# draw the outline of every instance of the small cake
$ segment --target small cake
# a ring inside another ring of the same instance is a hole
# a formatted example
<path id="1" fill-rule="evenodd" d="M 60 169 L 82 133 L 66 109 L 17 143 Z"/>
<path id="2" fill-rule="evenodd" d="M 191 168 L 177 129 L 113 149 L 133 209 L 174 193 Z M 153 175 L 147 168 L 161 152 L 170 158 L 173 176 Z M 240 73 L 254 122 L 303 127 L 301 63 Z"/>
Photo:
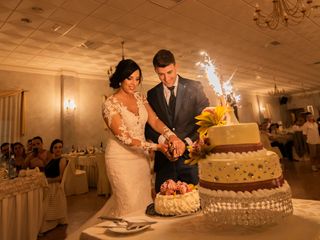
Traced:
<path id="1" fill-rule="evenodd" d="M 155 202 L 155 211 L 159 214 L 167 216 L 172 216 L 176 215 L 189 214 L 197 211 L 200 207 L 200 203 L 198 190 L 191 184 L 188 185 L 187 183 L 179 181 L 175 183 L 173 180 L 169 179 L 161 185 L 160 192 L 156 195 Z"/>

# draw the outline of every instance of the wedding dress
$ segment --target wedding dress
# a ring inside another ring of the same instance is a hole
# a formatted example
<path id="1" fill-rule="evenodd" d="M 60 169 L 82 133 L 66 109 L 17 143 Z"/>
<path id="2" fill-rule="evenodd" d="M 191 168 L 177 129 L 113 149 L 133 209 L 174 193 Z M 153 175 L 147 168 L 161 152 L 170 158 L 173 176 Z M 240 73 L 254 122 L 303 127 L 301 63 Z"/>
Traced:
<path id="1" fill-rule="evenodd" d="M 132 112 L 112 95 L 107 99 L 103 105 L 102 114 L 108 123 L 108 127 L 116 125 L 117 135 L 108 128 L 107 133 L 108 135 L 105 152 L 106 170 L 112 190 L 112 194 L 110 198 L 102 208 L 76 231 L 67 237 L 67 240 L 79 239 L 81 232 L 86 228 L 98 223 L 100 216 L 123 216 L 133 214 L 142 215 L 145 211 L 147 206 L 152 203 L 151 190 L 151 170 L 149 162 L 145 153 L 149 150 L 156 150 L 157 144 L 146 142 L 144 134 L 145 126 L 148 119 L 148 114 L 145 105 L 148 101 L 138 93 L 133 94 L 136 99 L 138 108 L 138 115 Z M 165 125 L 164 132 L 166 140 L 173 134 Z M 141 142 L 140 147 L 133 147 L 131 143 L 135 139 Z"/>
<path id="2" fill-rule="evenodd" d="M 108 120 L 108 126 L 110 127 L 112 123 L 117 126 L 120 131 L 115 135 L 108 128 L 108 140 L 106 144 L 105 155 L 106 167 L 108 177 L 112 190 L 112 195 L 104 207 L 103 214 L 110 216 L 120 216 L 127 215 L 134 212 L 143 212 L 152 201 L 151 192 L 151 169 L 145 151 L 155 145 L 146 142 L 144 134 L 145 126 L 148 119 L 148 114 L 144 104 L 147 101 L 138 93 L 133 94 L 137 100 L 138 112 L 138 116 L 132 112 L 112 95 L 105 102 L 103 106 L 103 117 Z M 135 147 L 129 146 L 133 139 L 141 140 L 141 147 Z M 115 124 L 113 121 L 117 121 Z"/>

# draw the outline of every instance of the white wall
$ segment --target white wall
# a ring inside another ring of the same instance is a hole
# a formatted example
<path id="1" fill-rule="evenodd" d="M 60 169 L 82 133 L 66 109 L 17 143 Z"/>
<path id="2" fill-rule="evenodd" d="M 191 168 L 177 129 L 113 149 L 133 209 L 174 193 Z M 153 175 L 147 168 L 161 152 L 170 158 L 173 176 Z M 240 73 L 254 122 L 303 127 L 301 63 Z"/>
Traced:
<path id="1" fill-rule="evenodd" d="M 66 150 L 70 150 L 72 144 L 81 147 L 94 145 L 99 146 L 101 141 L 105 144 L 106 139 L 105 124 L 102 117 L 101 108 L 103 100 L 103 95 L 109 95 L 113 92 L 108 86 L 106 79 L 89 79 L 79 78 L 76 74 L 70 75 L 63 73 L 64 83 L 62 87 L 61 73 L 54 75 L 49 75 L 34 73 L 26 73 L 0 70 L 0 83 L 1 89 L 23 89 L 28 91 L 26 94 L 26 130 L 25 135 L 21 140 L 24 144 L 28 139 L 38 135 L 43 137 L 45 147 L 48 148 L 52 140 L 56 138 L 64 138 Z M 268 97 L 245 94 L 240 93 L 242 98 L 240 104 L 239 114 L 240 122 L 261 122 L 264 115 L 269 115 L 273 121 L 277 121 L 281 120 L 279 104 L 278 99 Z M 70 97 L 76 99 L 77 109 L 73 112 L 67 112 L 62 109 L 63 105 L 61 99 L 67 99 Z M 217 105 L 218 101 L 210 85 L 204 84 L 204 90 L 210 101 L 211 106 Z M 151 88 L 155 86 L 157 82 L 148 84 L 144 81 L 140 89 L 144 94 Z M 307 104 L 291 99 L 290 106 L 298 106 Z M 315 97 L 313 99 L 315 106 L 319 106 L 319 98 Z M 267 108 L 268 113 L 262 112 L 259 106 Z M 61 93 L 62 88 L 65 90 Z"/>
<path id="2" fill-rule="evenodd" d="M 66 94 L 74 95 L 78 96 L 76 104 L 77 108 L 73 113 L 61 114 L 63 106 L 61 103 L 61 74 L 51 75 L 32 73 L 26 73 L 0 70 L 0 83 L 1 89 L 22 89 L 26 90 L 26 97 L 25 136 L 21 137 L 21 142 L 25 144 L 28 139 L 38 135 L 42 137 L 44 141 L 44 147 L 49 148 L 51 141 L 56 138 L 62 138 L 63 134 L 61 130 L 67 131 L 70 127 L 76 130 L 65 140 L 65 147 L 69 150 L 72 144 L 82 147 L 92 145 L 99 146 L 101 141 L 105 144 L 105 139 L 106 135 L 104 130 L 105 126 L 101 112 L 102 99 L 104 94 L 109 94 L 109 88 L 105 79 L 98 79 L 98 80 L 78 78 L 78 87 L 74 89 L 71 88 L 65 89 Z M 62 123 L 66 126 L 61 126 Z"/>
<path id="3" fill-rule="evenodd" d="M 289 98 L 287 106 L 290 111 L 290 109 L 303 108 L 307 111 L 307 106 L 311 105 L 312 106 L 313 106 L 315 118 L 317 118 L 319 117 L 320 105 L 320 92 L 306 95 L 293 95 L 293 96 Z"/>
<path id="4" fill-rule="evenodd" d="M 27 91 L 25 94 L 26 106 L 25 131 L 25 135 L 21 140 L 24 144 L 28 139 L 38 135 L 42 137 L 46 147 L 50 144 L 53 138 L 60 137 L 60 94 L 60 77 L 58 76 L 34 74 L 30 73 L 24 73 L 9 71 L 0 71 L 0 85 L 2 90 L 11 89 L 23 89 Z"/>

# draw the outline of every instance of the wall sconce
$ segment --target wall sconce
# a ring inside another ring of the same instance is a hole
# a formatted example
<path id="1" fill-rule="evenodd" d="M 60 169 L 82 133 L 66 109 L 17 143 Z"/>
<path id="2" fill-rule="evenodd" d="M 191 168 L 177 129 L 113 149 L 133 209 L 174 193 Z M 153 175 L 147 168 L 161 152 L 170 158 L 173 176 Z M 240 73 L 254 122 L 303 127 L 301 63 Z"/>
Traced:
<path id="1" fill-rule="evenodd" d="M 69 100 L 65 100 L 64 103 L 64 108 L 66 111 L 71 110 L 73 111 L 76 110 L 76 106 L 77 107 L 74 100 L 68 99 Z"/>
<path id="2" fill-rule="evenodd" d="M 263 106 L 260 106 L 260 110 L 261 112 L 265 112 L 266 110 L 267 109 Z"/>

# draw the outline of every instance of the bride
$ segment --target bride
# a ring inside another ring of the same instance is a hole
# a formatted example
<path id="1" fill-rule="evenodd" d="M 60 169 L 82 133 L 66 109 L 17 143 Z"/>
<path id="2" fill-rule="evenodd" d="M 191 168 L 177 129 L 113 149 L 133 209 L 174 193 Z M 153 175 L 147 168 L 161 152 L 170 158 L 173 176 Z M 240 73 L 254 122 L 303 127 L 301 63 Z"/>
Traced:
<path id="1" fill-rule="evenodd" d="M 145 97 L 136 91 L 137 86 L 142 82 L 142 75 L 140 67 L 132 59 L 127 59 L 119 62 L 114 73 L 110 79 L 110 87 L 116 90 L 114 94 L 107 98 L 102 107 L 102 115 L 108 127 L 108 138 L 105 151 L 105 158 L 107 174 L 112 188 L 112 195 L 105 205 L 91 218 L 76 231 L 67 237 L 68 240 L 79 239 L 82 230 L 97 223 L 99 217 L 103 215 L 116 217 L 128 215 L 133 213 L 138 214 L 143 214 L 147 206 L 152 202 L 151 191 L 151 173 L 149 163 L 145 153 L 152 150 L 157 150 L 162 152 L 172 159 L 174 159 L 182 155 L 185 149 L 184 143 L 162 122 L 158 118 L 149 105 Z M 158 144 L 146 142 L 144 134 L 146 122 L 156 131 L 164 136 L 167 140 L 166 144 Z M 168 153 L 168 144 L 172 145 L 174 150 L 172 154 Z"/>
<path id="2" fill-rule="evenodd" d="M 184 143 L 162 122 L 158 118 L 149 105 L 145 97 L 136 91 L 137 86 L 142 82 L 142 75 L 140 67 L 132 59 L 126 59 L 119 62 L 114 73 L 110 79 L 110 87 L 116 90 L 114 94 L 107 98 L 102 107 L 102 115 L 108 127 L 108 138 L 105 151 L 105 158 L 107 174 L 112 190 L 112 195 L 105 205 L 91 218 L 76 231 L 67 237 L 68 240 L 79 239 L 82 230 L 97 223 L 99 217 L 103 215 L 119 217 L 131 214 L 143 214 L 147 206 L 152 202 L 151 191 L 151 173 L 149 163 L 145 153 L 152 150 L 157 150 L 162 152 L 172 159 L 174 159 L 182 155 L 185 149 Z M 144 133 L 146 122 L 156 131 L 164 136 L 167 140 L 166 144 L 158 144 L 146 142 Z M 168 151 L 168 144 L 172 145 L 174 150 L 171 157 Z"/>
<path id="3" fill-rule="evenodd" d="M 145 97 L 136 91 L 137 86 L 142 82 L 142 75 L 140 67 L 132 59 L 126 59 L 119 62 L 114 73 L 110 79 L 110 87 L 117 90 L 114 94 L 107 98 L 103 106 L 103 117 L 108 127 L 109 133 L 108 141 L 106 146 L 105 157 L 107 173 L 112 189 L 112 195 L 106 204 L 104 208 L 103 214 L 110 216 L 123 216 L 135 212 L 139 212 L 143 213 L 147 206 L 152 202 L 151 193 L 151 176 L 149 163 L 145 154 L 151 150 L 157 150 L 167 154 L 168 148 L 168 144 L 158 144 L 147 142 L 144 135 L 146 121 L 156 131 L 164 136 L 168 141 L 174 145 L 176 150 L 175 155 L 180 157 L 184 150 L 184 143 L 168 128 L 158 118 L 149 105 Z"/>

